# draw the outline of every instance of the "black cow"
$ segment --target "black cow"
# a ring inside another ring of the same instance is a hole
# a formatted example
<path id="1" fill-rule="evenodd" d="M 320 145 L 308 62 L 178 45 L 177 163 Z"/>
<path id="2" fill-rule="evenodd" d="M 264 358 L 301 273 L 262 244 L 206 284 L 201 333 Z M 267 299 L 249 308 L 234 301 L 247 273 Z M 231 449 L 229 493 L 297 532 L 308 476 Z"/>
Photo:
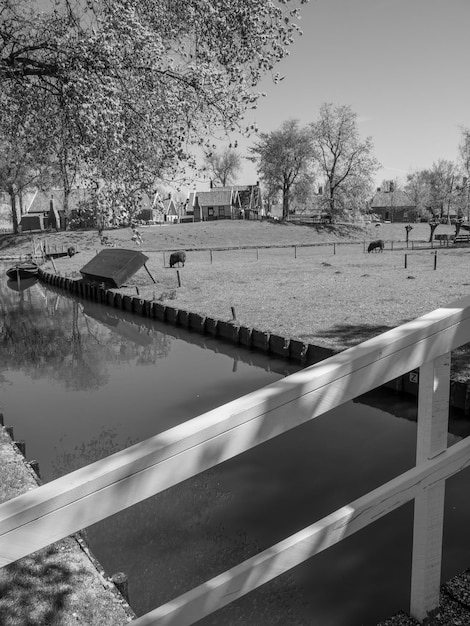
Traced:
<path id="1" fill-rule="evenodd" d="M 169 261 L 170 268 L 177 264 L 180 266 L 180 264 L 185 265 L 186 256 L 185 252 L 180 250 L 175 252 L 171 253 Z"/>
<path id="2" fill-rule="evenodd" d="M 67 253 L 70 258 L 76 254 L 76 250 L 75 246 L 69 246 L 67 249 Z"/>
<path id="3" fill-rule="evenodd" d="M 375 240 L 370 243 L 368 247 L 368 254 L 372 251 L 379 252 L 383 252 L 384 248 L 384 241 L 380 239 L 379 240 Z"/>

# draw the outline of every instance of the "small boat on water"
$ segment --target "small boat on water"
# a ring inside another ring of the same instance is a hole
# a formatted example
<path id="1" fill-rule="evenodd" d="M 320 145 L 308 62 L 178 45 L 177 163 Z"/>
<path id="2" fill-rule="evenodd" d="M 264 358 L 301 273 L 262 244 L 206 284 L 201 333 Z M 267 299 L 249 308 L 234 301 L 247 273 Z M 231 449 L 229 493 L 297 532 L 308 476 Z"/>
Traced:
<path id="1" fill-rule="evenodd" d="M 22 292 L 30 288 L 37 283 L 39 280 L 38 276 L 34 276 L 28 278 L 17 280 L 13 280 L 9 279 L 6 284 L 8 288 L 14 291 L 18 292 Z"/>
<path id="2" fill-rule="evenodd" d="M 38 275 L 38 265 L 30 260 L 25 262 L 21 262 L 10 268 L 6 272 L 8 278 L 12 280 L 17 280 L 29 278 L 33 277 Z"/>

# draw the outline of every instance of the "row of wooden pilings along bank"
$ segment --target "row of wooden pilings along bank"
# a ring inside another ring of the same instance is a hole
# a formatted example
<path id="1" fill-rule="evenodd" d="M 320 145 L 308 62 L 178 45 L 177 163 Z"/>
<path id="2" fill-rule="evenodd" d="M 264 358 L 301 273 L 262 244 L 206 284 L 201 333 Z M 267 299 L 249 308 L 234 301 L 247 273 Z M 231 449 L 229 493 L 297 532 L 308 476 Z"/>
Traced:
<path id="1" fill-rule="evenodd" d="M 0 602 L 0 622 L 4 625 L 18 623 L 16 619 L 27 619 L 27 615 L 19 618 L 15 610 L 10 616 L 9 603 L 21 602 L 24 575 L 29 577 L 28 593 L 33 599 L 36 592 L 41 599 L 44 593 L 42 575 L 49 567 L 55 567 L 56 577 L 62 577 L 68 600 L 55 616 L 58 620 L 65 613 L 75 618 L 82 625 L 86 619 L 86 607 L 81 606 L 84 597 L 89 597 L 89 591 L 93 590 L 95 623 L 104 626 L 123 626 L 137 618 L 129 603 L 128 584 L 127 574 L 118 571 L 109 577 L 88 546 L 86 530 L 83 530 L 56 543 L 51 550 L 41 550 L 23 564 L 22 559 L 0 569 L 0 580 L 3 590 Z M 13 427 L 4 425 L 4 415 L 0 412 L 0 462 L 2 466 L 2 476 L 0 482 L 0 503 L 5 502 L 41 485 L 38 460 L 28 461 L 26 455 L 26 442 L 15 438 Z M 37 566 L 32 574 L 30 559 L 35 558 Z M 38 615 L 42 614 L 39 599 Z M 47 592 L 53 594 L 52 585 Z"/>
<path id="2" fill-rule="evenodd" d="M 143 299 L 138 296 L 126 295 L 105 288 L 97 284 L 53 274 L 40 269 L 39 274 L 40 279 L 47 283 L 70 292 L 82 298 L 138 315 L 185 328 L 198 333 L 205 334 L 249 348 L 254 349 L 307 366 L 318 362 L 333 355 L 334 350 L 241 325 L 234 319 L 229 321 L 219 320 L 191 312 L 158 302 Z M 450 391 L 450 406 L 463 411 L 466 415 L 470 415 L 470 383 L 451 380 Z M 414 370 L 387 383 L 383 386 L 399 393 L 418 396 L 419 370 Z"/>

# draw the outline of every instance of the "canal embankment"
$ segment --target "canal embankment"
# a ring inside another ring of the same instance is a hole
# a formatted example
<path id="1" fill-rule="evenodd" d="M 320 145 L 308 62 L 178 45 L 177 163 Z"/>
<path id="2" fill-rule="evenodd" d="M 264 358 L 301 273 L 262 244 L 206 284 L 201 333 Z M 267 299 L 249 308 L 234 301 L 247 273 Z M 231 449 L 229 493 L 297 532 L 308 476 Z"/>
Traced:
<path id="1" fill-rule="evenodd" d="M 59 624 L 63 626 L 89 626 L 93 624 L 104 626 L 122 626 L 131 622 L 136 616 L 127 602 L 90 551 L 84 533 L 78 533 L 4 567 L 0 568 L 0 623 L 4 626 L 23 624 Z M 12 440 L 13 430 L 3 424 L 4 418 L 0 413 L 0 462 L 2 469 L 2 478 L 0 482 L 0 503 L 6 502 L 28 491 L 35 489 L 41 483 L 35 462 L 28 462 L 24 456 L 25 442 Z"/>
<path id="2" fill-rule="evenodd" d="M 39 274 L 42 281 L 52 286 L 69 292 L 85 300 L 100 303 L 108 307 L 133 314 L 141 318 L 155 319 L 173 326 L 178 326 L 200 334 L 234 344 L 250 350 L 259 351 L 297 363 L 303 367 L 311 365 L 337 353 L 337 350 L 253 327 L 242 325 L 233 314 L 231 319 L 219 319 L 190 311 L 175 305 L 143 298 L 139 295 L 131 295 L 119 289 L 107 289 L 102 285 L 68 277 L 41 268 Z M 470 381 L 453 378 L 450 385 L 450 407 L 463 411 L 466 415 L 470 415 Z M 404 394 L 417 396 L 419 384 L 419 370 L 414 370 L 386 383 L 384 387 Z"/>

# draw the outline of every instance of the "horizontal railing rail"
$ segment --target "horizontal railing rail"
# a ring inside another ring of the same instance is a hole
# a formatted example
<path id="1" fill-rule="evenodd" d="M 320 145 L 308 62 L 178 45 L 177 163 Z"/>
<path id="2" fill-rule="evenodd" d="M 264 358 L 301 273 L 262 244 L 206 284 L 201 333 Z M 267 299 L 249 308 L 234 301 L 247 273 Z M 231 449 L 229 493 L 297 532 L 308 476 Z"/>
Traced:
<path id="1" fill-rule="evenodd" d="M 446 478 L 467 466 L 470 456 L 466 440 L 446 451 L 450 360 L 449 353 L 470 340 L 470 298 L 466 298 L 394 329 L 144 441 L 51 482 L 0 505 L 0 565 L 5 565 L 120 511 L 318 416 L 413 369 L 420 368 L 417 467 L 282 542 L 168 604 L 136 620 L 136 624 L 189 624 L 253 589 L 327 547 L 411 499 L 420 504 L 415 515 L 415 537 L 431 510 L 440 511 L 443 500 L 442 487 Z M 412 611 L 420 620 L 436 603 L 436 569 L 440 570 L 440 562 L 435 549 L 416 541 L 413 564 Z M 435 538 L 442 530 L 439 515 L 433 515 L 437 526 L 424 529 L 425 536 Z"/>

